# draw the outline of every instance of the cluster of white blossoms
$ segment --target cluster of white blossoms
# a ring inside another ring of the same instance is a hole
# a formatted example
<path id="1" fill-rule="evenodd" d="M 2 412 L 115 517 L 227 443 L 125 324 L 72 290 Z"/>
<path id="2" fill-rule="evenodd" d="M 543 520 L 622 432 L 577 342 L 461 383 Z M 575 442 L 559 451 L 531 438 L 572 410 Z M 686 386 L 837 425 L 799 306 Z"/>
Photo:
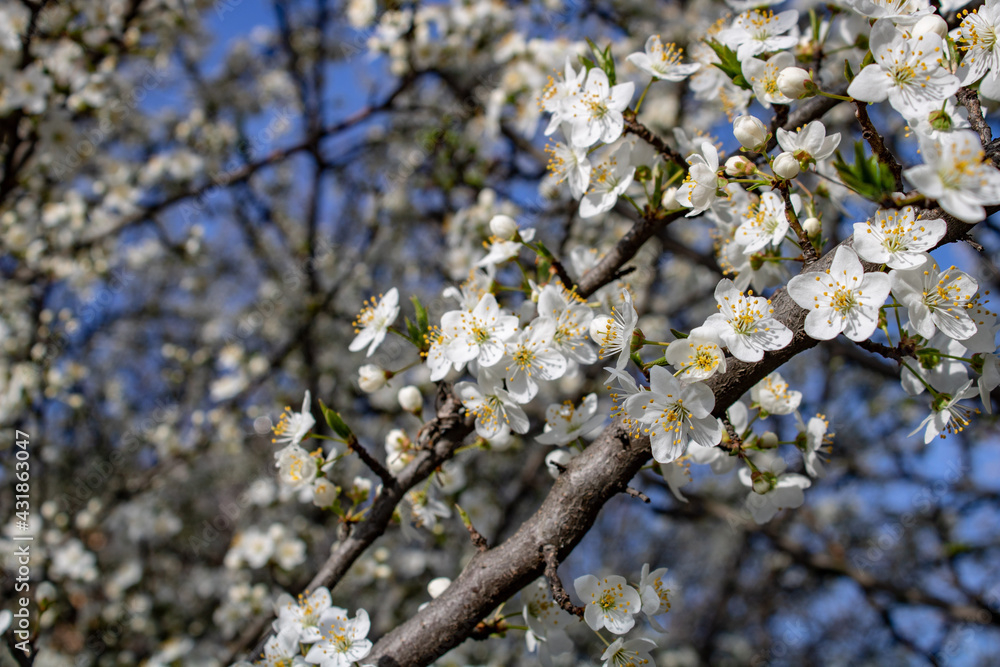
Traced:
<path id="1" fill-rule="evenodd" d="M 311 592 L 307 591 L 296 599 L 286 593 L 281 595 L 274 604 L 274 613 L 277 618 L 272 624 L 274 635 L 266 643 L 260 659 L 252 663 L 243 662 L 237 663 L 232 667 L 247 667 L 251 665 L 284 666 L 318 665 L 322 667 L 350 667 L 369 654 L 373 645 L 367 637 L 370 627 L 368 615 L 364 609 L 359 609 L 354 617 L 350 618 L 347 609 L 333 606 L 330 591 L 324 587 Z"/>
<path id="2" fill-rule="evenodd" d="M 945 238 L 949 225 L 910 205 L 935 201 L 946 213 L 969 224 L 983 220 L 987 206 L 1000 205 L 1000 174 L 986 159 L 982 141 L 957 108 L 958 88 L 982 80 L 981 93 L 999 88 L 993 32 L 1000 13 L 993 3 L 967 17 L 953 34 L 926 3 L 846 2 L 865 22 L 871 54 L 846 87 L 847 96 L 822 90 L 822 73 L 805 70 L 798 11 L 746 10 L 706 39 L 716 55 L 686 65 L 681 50 L 653 35 L 626 59 L 654 83 L 680 81 L 713 64 L 747 94 L 742 103 L 725 105 L 740 152 L 726 159 L 713 137 L 676 132 L 677 152 L 649 140 L 636 118 L 646 92 L 632 105 L 636 82 L 619 82 L 609 50 L 577 65 L 567 55 L 562 75 L 544 87 L 539 105 L 550 117 L 545 136 L 560 132 L 562 140 L 548 147 L 550 171 L 578 202 L 581 219 L 602 215 L 624 198 L 643 216 L 707 216 L 725 275 L 713 290 L 717 310 L 692 330 L 667 342 L 650 341 L 641 330 L 631 290 L 616 288 L 596 302 L 581 298 L 543 242 L 492 201 L 477 201 L 476 210 L 492 210 L 485 255 L 472 257 L 468 280 L 441 293 L 453 305 L 433 325 L 417 301 L 416 325 L 407 320 L 407 331 L 392 329 L 400 310 L 396 287 L 365 305 L 349 349 L 373 354 L 391 330 L 419 347 L 430 381 L 459 380 L 453 387 L 483 444 L 499 447 L 532 429 L 527 407 L 540 397 L 548 401 L 540 444 L 558 447 L 545 458 L 554 477 L 562 473 L 605 420 L 596 393 L 575 401 L 551 402 L 560 380 L 601 359 L 606 360 L 614 412 L 635 435 L 648 436 L 655 464 L 680 502 L 694 462 L 722 475 L 741 465 L 737 478 L 747 489 L 746 514 L 761 523 L 804 502 L 803 491 L 820 475 L 832 440 L 826 417 L 800 415 L 801 396 L 775 371 L 751 388 L 749 401 L 719 407 L 710 382 L 787 348 L 797 335 L 786 323 L 802 316 L 788 301 L 779 315 L 762 291 L 785 284 L 787 297 L 804 311 L 803 334 L 818 341 L 843 336 L 901 359 L 905 391 L 931 394 L 931 413 L 920 426 L 926 440 L 966 427 L 972 409 L 959 402 L 978 394 L 989 411 L 989 392 L 1000 385 L 996 315 L 985 307 L 976 279 L 954 266 L 943 269 L 930 254 Z M 855 223 L 852 239 L 827 248 L 821 220 L 827 180 L 846 192 L 843 160 L 830 167 L 842 138 L 817 119 L 790 130 L 745 113 L 752 98 L 766 109 L 818 95 L 854 102 L 863 125 L 865 103 L 887 102 L 915 132 L 923 164 L 895 168 L 896 188 L 905 178 L 917 192 L 884 192 L 870 220 Z M 654 616 L 670 608 L 661 574 L 645 568 L 638 586 L 619 576 L 584 576 L 574 581 L 588 627 L 622 636 L 634 627 L 637 613 Z M 289 412 L 276 429 L 278 475 L 286 486 L 335 500 L 340 491 L 322 476 L 339 454 L 307 451 L 299 445 L 314 425 L 307 396 L 301 413 Z M 574 619 L 554 603 L 545 584 L 534 584 L 523 595 L 529 649 L 551 657 L 571 648 L 564 630 Z M 310 611 L 314 632 L 297 629 L 296 641 L 315 641 L 305 660 L 338 647 L 362 646 L 369 626 L 362 610 L 353 622 L 339 608 L 333 613 Z M 465 481 L 460 466 L 443 466 L 433 484 L 406 494 L 415 525 L 433 530 L 452 510 L 437 494 Z M 395 428 L 386 437 L 387 474 L 399 474 L 418 453 L 410 434 Z M 606 664 L 638 664 L 649 659 L 649 640 L 617 638 L 602 658 Z M 381 390 L 399 371 L 368 364 L 359 371 L 359 385 L 367 393 Z M 782 442 L 774 431 L 755 432 L 753 425 L 780 415 L 795 416 L 796 437 Z M 423 404 L 419 389 L 408 387 L 398 397 L 404 410 L 420 417 Z M 805 475 L 791 471 L 781 446 L 797 449 Z M 533 265 L 521 264 L 522 253 L 534 253 Z M 643 356 L 649 348 L 662 348 L 662 357 Z M 274 642 L 290 631 L 285 623 Z"/>

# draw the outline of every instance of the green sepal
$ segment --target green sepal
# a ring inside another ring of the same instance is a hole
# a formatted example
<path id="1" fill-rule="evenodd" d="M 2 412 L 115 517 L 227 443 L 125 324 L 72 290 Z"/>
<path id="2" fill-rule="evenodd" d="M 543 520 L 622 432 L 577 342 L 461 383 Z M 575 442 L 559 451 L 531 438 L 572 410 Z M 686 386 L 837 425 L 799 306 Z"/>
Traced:
<path id="1" fill-rule="evenodd" d="M 344 440 L 349 441 L 355 437 L 351 429 L 337 412 L 327 406 L 320 400 L 319 402 L 322 412 L 327 423 L 331 430 Z"/>

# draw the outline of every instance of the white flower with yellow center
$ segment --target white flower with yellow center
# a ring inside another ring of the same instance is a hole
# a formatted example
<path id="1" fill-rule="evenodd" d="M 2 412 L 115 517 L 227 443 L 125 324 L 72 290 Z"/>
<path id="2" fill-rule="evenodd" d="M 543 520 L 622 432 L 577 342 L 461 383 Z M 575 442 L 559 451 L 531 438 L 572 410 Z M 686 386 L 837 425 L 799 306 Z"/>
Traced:
<path id="1" fill-rule="evenodd" d="M 671 607 L 670 599 L 670 589 L 664 585 L 663 576 L 667 572 L 667 568 L 659 568 L 650 572 L 649 563 L 645 563 L 642 568 L 640 579 L 639 591 L 642 602 L 642 612 L 648 616 L 654 616 L 669 611 Z"/>
<path id="2" fill-rule="evenodd" d="M 912 269 L 922 266 L 928 258 L 927 252 L 934 248 L 946 232 L 946 223 L 940 218 L 917 220 L 914 207 L 908 206 L 901 209 L 880 209 L 870 221 L 854 223 L 854 249 L 863 260 L 879 264 L 885 264 L 893 269 Z"/>
<path id="3" fill-rule="evenodd" d="M 594 167 L 590 180 L 590 188 L 580 202 L 579 214 L 582 219 L 590 218 L 610 210 L 617 202 L 620 195 L 624 194 L 633 181 L 636 168 L 631 162 L 632 143 L 624 141 L 618 146 L 605 146 L 599 151 L 598 164 Z"/>
<path id="4" fill-rule="evenodd" d="M 699 148 L 700 153 L 695 153 L 688 156 L 686 160 L 690 166 L 684 181 L 678 188 L 675 195 L 676 202 L 682 206 L 693 209 L 685 216 L 690 217 L 700 214 L 706 210 L 716 201 L 719 188 L 719 157 L 717 149 L 709 141 L 704 141 Z"/>
<path id="5" fill-rule="evenodd" d="M 719 33 L 718 40 L 737 51 L 737 58 L 741 62 L 760 53 L 780 51 L 795 46 L 798 41 L 797 30 L 790 34 L 785 34 L 794 29 L 798 21 L 798 11 L 794 10 L 785 11 L 776 15 L 771 11 L 763 11 L 754 9 L 741 14 L 735 19 L 733 25 Z"/>
<path id="6" fill-rule="evenodd" d="M 584 575 L 574 580 L 574 587 L 578 596 L 585 604 L 584 620 L 594 632 L 606 627 L 611 633 L 622 635 L 631 630 L 635 623 L 634 615 L 641 610 L 641 599 L 639 593 L 627 583 L 624 577 L 613 575 L 599 579 L 593 575 Z"/>
<path id="7" fill-rule="evenodd" d="M 883 273 L 866 273 L 855 251 L 845 246 L 839 246 L 828 270 L 801 274 L 793 277 L 787 285 L 788 294 L 799 306 L 809 311 L 805 321 L 805 332 L 815 340 L 830 340 L 842 332 L 851 340 L 860 341 L 868 339 L 877 328 L 879 312 L 889 293 L 889 277 Z"/>
<path id="8" fill-rule="evenodd" d="M 1000 45 L 997 38 L 1000 31 L 1000 2 L 996 0 L 986 0 L 985 4 L 965 15 L 961 22 L 956 39 L 957 49 L 965 54 L 959 67 L 958 74 L 964 87 L 970 85 L 981 79 L 979 91 L 983 96 L 995 100 L 1000 99 Z"/>
<path id="9" fill-rule="evenodd" d="M 923 111 L 938 107 L 960 87 L 959 79 L 943 65 L 948 51 L 940 36 L 930 32 L 911 39 L 897 29 L 891 20 L 883 19 L 875 23 L 870 32 L 870 47 L 875 62 L 862 69 L 849 85 L 847 92 L 853 98 L 868 102 L 881 102 L 887 99 L 892 107 L 906 118 L 917 116 Z"/>
<path id="10" fill-rule="evenodd" d="M 572 145 L 580 147 L 589 147 L 598 142 L 611 143 L 621 136 L 624 125 L 623 111 L 627 108 L 634 92 L 635 83 L 629 82 L 611 86 L 607 75 L 602 69 L 595 67 L 588 72 L 586 80 L 580 93 L 571 99 L 564 117 L 571 125 L 569 138 Z"/>
<path id="11" fill-rule="evenodd" d="M 323 612 L 318 623 L 323 637 L 311 647 L 305 658 L 307 662 L 325 667 L 349 667 L 369 654 L 373 645 L 367 638 L 370 627 L 369 617 L 365 609 L 359 609 L 354 619 L 348 619 L 346 609 L 331 607 Z"/>
<path id="12" fill-rule="evenodd" d="M 974 381 L 970 379 L 953 394 L 939 393 L 932 402 L 932 411 L 910 435 L 914 435 L 922 429 L 925 429 L 924 438 L 925 444 L 929 444 L 938 436 L 945 438 L 948 433 L 960 433 L 970 424 L 972 414 L 979 414 L 979 410 L 958 404 L 959 400 L 975 396 L 976 390 L 971 388 Z"/>
<path id="13" fill-rule="evenodd" d="M 598 405 L 597 394 L 591 393 L 582 400 L 579 406 L 575 407 L 570 400 L 560 404 L 551 404 L 546 411 L 546 423 L 543 434 L 537 436 L 536 441 L 542 444 L 551 445 L 565 445 L 589 433 L 601 425 L 604 421 L 604 416 L 596 414 Z"/>
<path id="14" fill-rule="evenodd" d="M 648 37 L 645 45 L 644 52 L 639 52 L 629 55 L 626 60 L 656 79 L 678 82 L 691 75 L 701 67 L 700 63 L 682 64 L 683 49 L 677 47 L 674 43 L 662 44 L 659 34 Z"/>
<path id="15" fill-rule="evenodd" d="M 558 283 L 550 283 L 543 288 L 538 297 L 538 312 L 540 316 L 550 317 L 556 319 L 556 328 L 552 342 L 553 348 L 569 359 L 588 366 L 597 360 L 597 355 L 589 341 L 589 328 L 594 316 L 591 308 L 573 292 L 568 291 Z"/>
<path id="16" fill-rule="evenodd" d="M 575 199 L 580 199 L 587 191 L 590 184 L 592 169 L 592 165 L 588 157 L 588 147 L 577 147 L 557 142 L 546 146 L 545 151 L 549 156 L 547 168 L 556 179 L 556 183 L 568 181 L 571 195 Z"/>
<path id="17" fill-rule="evenodd" d="M 906 307 L 912 330 L 929 340 L 938 329 L 954 340 L 966 340 L 976 333 L 978 327 L 968 312 L 979 284 L 970 276 L 953 265 L 943 273 L 932 260 L 930 269 L 893 270 L 888 274 L 893 295 Z"/>
<path id="18" fill-rule="evenodd" d="M 601 667 L 642 667 L 654 665 L 650 652 L 658 646 L 655 641 L 645 638 L 636 638 L 626 641 L 621 637 L 610 644 L 600 658 L 604 661 Z"/>
<path id="19" fill-rule="evenodd" d="M 715 340 L 698 336 L 693 332 L 688 338 L 675 340 L 668 345 L 665 352 L 665 360 L 677 370 L 677 376 L 685 380 L 695 381 L 704 380 L 718 372 L 725 373 L 726 369 L 725 355 L 720 346 Z"/>
<path id="20" fill-rule="evenodd" d="M 354 353 L 368 346 L 367 356 L 371 356 L 384 339 L 389 327 L 392 325 L 399 313 L 398 298 L 398 290 L 394 287 L 377 301 L 372 299 L 367 302 L 353 325 L 357 334 L 350 344 L 348 349 Z"/>
<path id="21" fill-rule="evenodd" d="M 720 312 L 712 315 L 707 319 L 704 326 L 714 332 L 728 348 L 730 353 L 739 360 L 749 362 L 761 361 L 765 351 L 772 351 L 784 348 L 792 341 L 793 334 L 785 325 L 772 316 L 773 310 L 768 299 L 745 294 L 736 288 L 730 279 L 722 279 L 714 292 Z"/>
<path id="22" fill-rule="evenodd" d="M 529 403 L 537 393 L 539 388 L 538 380 L 549 381 L 560 378 L 566 373 L 567 363 L 565 357 L 551 347 L 556 328 L 555 320 L 548 317 L 539 317 L 526 327 L 515 340 L 507 343 L 506 386 L 511 397 L 519 403 Z"/>
<path id="23" fill-rule="evenodd" d="M 618 353 L 616 368 L 620 370 L 626 366 L 630 357 L 633 334 L 637 323 L 638 317 L 632 303 L 632 299 L 628 290 L 622 290 L 623 304 L 621 308 L 613 308 L 613 316 L 602 316 L 594 317 L 590 324 L 590 334 L 592 339 L 600 345 L 599 355 L 602 359 Z"/>
<path id="24" fill-rule="evenodd" d="M 313 643 L 321 639 L 321 633 L 319 629 L 319 620 L 322 613 L 332 606 L 332 599 L 328 588 L 320 587 L 311 593 L 307 591 L 295 598 L 287 593 L 281 594 L 273 606 L 277 618 L 272 625 L 275 632 L 281 632 L 291 630 L 295 632 L 300 643 Z"/>
<path id="25" fill-rule="evenodd" d="M 311 485 L 317 475 L 317 465 L 316 460 L 309 452 L 297 445 L 290 445 L 275 453 L 276 466 L 279 470 L 278 477 L 282 484 L 294 489 L 298 489 Z"/>
<path id="26" fill-rule="evenodd" d="M 764 378 L 751 389 L 751 400 L 759 406 L 761 410 L 769 414 L 782 415 L 790 414 L 796 410 L 801 402 L 802 396 L 801 392 L 790 390 L 789 386 L 778 372 L 774 372 Z"/>
<path id="27" fill-rule="evenodd" d="M 475 416 L 475 428 L 478 435 L 485 439 L 490 439 L 511 430 L 522 434 L 527 432 L 529 425 L 528 419 L 522 408 L 514 401 L 508 392 L 500 388 L 499 383 L 482 387 L 472 382 L 459 382 L 453 388 L 466 410 Z"/>
<path id="28" fill-rule="evenodd" d="M 295 630 L 287 629 L 279 632 L 265 643 L 263 660 L 253 663 L 265 667 L 291 667 L 304 664 L 299 649 L 299 642 Z"/>
<path id="29" fill-rule="evenodd" d="M 450 340 L 445 353 L 455 363 L 463 364 L 475 360 L 483 367 L 493 366 L 503 358 L 506 340 L 517 331 L 517 316 L 504 314 L 493 295 L 486 293 L 471 312 L 462 310 L 445 312 L 441 320 L 441 333 Z"/>
<path id="30" fill-rule="evenodd" d="M 790 104 L 793 100 L 782 93 L 778 85 L 778 78 L 782 71 L 796 65 L 796 58 L 791 52 L 783 51 L 773 55 L 766 61 L 751 57 L 742 61 L 741 68 L 744 78 L 752 85 L 754 94 L 763 107 L 767 109 L 773 104 Z"/>
<path id="31" fill-rule="evenodd" d="M 945 211 L 966 223 L 977 223 L 987 216 L 983 205 L 1000 204 L 1000 173 L 987 161 L 978 134 L 971 130 L 959 130 L 943 134 L 936 140 L 920 137 L 920 153 L 926 163 L 906 170 L 902 173 L 922 195 L 936 200 Z"/>
<path id="32" fill-rule="evenodd" d="M 274 437 L 272 443 L 287 445 L 297 445 L 307 436 L 315 424 L 315 420 L 310 411 L 311 394 L 306 390 L 301 412 L 294 412 L 287 405 L 277 424 L 273 428 Z"/>
<path id="33" fill-rule="evenodd" d="M 663 366 L 655 366 L 650 369 L 650 389 L 629 396 L 624 404 L 628 424 L 650 438 L 653 458 L 660 463 L 669 463 L 684 455 L 689 442 L 693 441 L 710 448 L 721 441 L 721 428 L 718 420 L 710 415 L 716 401 L 712 389 L 700 382 L 686 383 L 676 378 Z"/>
<path id="34" fill-rule="evenodd" d="M 784 201 L 780 195 L 774 192 L 765 192 L 761 196 L 759 201 L 751 206 L 741 225 L 737 229 L 735 233 L 735 241 L 743 247 L 743 254 L 752 255 L 770 244 L 780 246 L 790 226 L 786 213 L 786 209 Z"/>

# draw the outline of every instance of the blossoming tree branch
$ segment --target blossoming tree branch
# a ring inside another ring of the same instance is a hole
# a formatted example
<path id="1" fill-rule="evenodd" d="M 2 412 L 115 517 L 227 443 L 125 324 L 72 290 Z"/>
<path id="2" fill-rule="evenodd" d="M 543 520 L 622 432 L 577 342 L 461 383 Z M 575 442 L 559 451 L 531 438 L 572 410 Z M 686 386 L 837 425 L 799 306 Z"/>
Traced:
<path id="1" fill-rule="evenodd" d="M 789 472 L 774 434 L 755 435 L 748 425 L 771 415 L 797 414 L 801 396 L 774 370 L 798 352 L 840 335 L 899 364 L 905 390 L 929 395 L 928 416 L 914 432 L 926 441 L 966 427 L 974 409 L 960 400 L 978 397 L 989 412 L 991 391 L 1000 383 L 995 340 L 997 322 L 974 278 L 954 265 L 943 269 L 928 253 L 943 243 L 961 238 L 1000 201 L 1000 173 L 985 157 L 985 137 L 968 128 L 985 126 L 980 109 L 966 102 L 960 114 L 956 92 L 986 77 L 992 53 L 979 36 L 984 15 L 969 14 L 953 32 L 933 7 L 870 3 L 849 8 L 870 22 L 869 51 L 856 75 L 848 69 L 846 95 L 829 92 L 839 83 L 805 67 L 825 48 L 833 23 L 811 13 L 811 35 L 801 36 L 799 11 L 746 10 L 711 31 L 700 43 L 701 59 L 686 63 L 682 50 L 653 34 L 642 51 L 624 58 L 647 76 L 646 89 L 636 100 L 636 82 L 618 82 L 616 57 L 608 48 L 566 60 L 563 70 L 538 96 L 546 117 L 550 174 L 578 202 L 581 219 L 599 217 L 623 202 L 645 220 L 667 225 L 680 213 L 700 217 L 716 237 L 727 274 L 714 289 L 718 312 L 687 332 L 671 330 L 672 342 L 651 341 L 641 329 L 629 287 L 616 280 L 627 254 L 604 266 L 573 256 L 578 279 L 569 281 L 535 231 L 505 213 L 492 216 L 486 254 L 475 262 L 465 283 L 444 290 L 455 306 L 432 325 L 420 302 L 405 329 L 393 329 L 400 312 L 398 289 L 392 288 L 360 312 L 350 350 L 374 353 L 389 331 L 410 341 L 435 382 L 465 376 L 455 386 L 440 385 L 483 444 L 532 431 L 524 407 L 570 371 L 603 361 L 614 406 L 611 425 L 590 445 L 581 439 L 603 423 L 593 393 L 580 403 L 549 404 L 538 445 L 555 446 L 545 459 L 557 480 L 547 499 L 515 535 L 499 545 L 488 545 L 462 514 L 479 552 L 427 608 L 374 644 L 364 637 L 368 617 L 347 621 L 343 608 L 314 617 L 322 633 L 309 637 L 308 663 L 426 665 L 473 633 L 503 632 L 507 621 L 497 610 L 525 585 L 542 590 L 539 610 L 523 612 L 536 642 L 552 653 L 566 648 L 563 632 L 574 616 L 614 639 L 601 658 L 607 664 L 638 664 L 656 643 L 644 638 L 625 640 L 640 615 L 653 619 L 669 609 L 668 596 L 646 574 L 632 583 L 624 576 L 582 576 L 573 582 L 579 607 L 566 594 L 553 567 L 588 533 L 603 502 L 623 491 L 650 457 L 676 495 L 684 479 L 676 464 L 686 459 L 721 473 L 738 466 L 754 520 L 766 523 L 781 509 L 799 507 L 830 450 L 829 424 L 822 415 L 800 420 L 799 449 L 808 475 Z M 740 150 L 722 163 L 715 140 L 675 130 L 676 150 L 635 120 L 648 90 L 686 80 L 701 69 L 714 70 L 698 82 L 705 100 L 725 103 Z M 339 500 L 324 474 L 340 456 L 361 450 L 342 416 L 324 407 L 341 448 L 308 452 L 300 444 L 313 426 L 307 403 L 278 429 L 287 445 L 275 454 L 284 484 L 314 487 L 314 503 L 328 507 Z M 789 110 L 818 95 L 853 104 L 879 170 L 889 170 L 890 182 L 868 182 L 858 171 L 870 164 L 831 163 L 842 133 L 828 134 L 821 117 L 786 128 Z M 881 205 L 870 219 L 855 223 L 852 237 L 834 247 L 824 237 L 822 196 L 814 174 Z M 900 172 L 864 107 L 882 101 L 904 118 L 919 140 L 923 162 Z M 387 462 L 398 471 L 433 443 L 399 433 L 387 439 Z M 427 490 L 410 496 L 410 521 L 425 528 L 450 511 Z M 362 388 L 374 392 L 396 372 L 369 365 L 360 368 Z M 371 464 L 384 484 L 374 492 L 373 507 L 397 484 L 393 473 Z M 422 399 L 413 386 L 402 388 L 399 400 L 406 410 L 420 410 Z M 763 118 L 744 112 L 753 100 L 774 113 Z M 579 288 L 596 270 L 604 274 L 588 289 Z M 290 625 L 278 620 L 273 647 Z M 782 285 L 769 299 L 757 292 Z"/>
<path id="2" fill-rule="evenodd" d="M 3 424 L 48 434 L 96 432 L 39 455 L 52 480 L 34 518 L 4 528 L 39 536 L 31 650 L 7 649 L 20 665 L 46 654 L 137 664 L 400 666 L 439 664 L 689 664 L 724 661 L 762 664 L 791 649 L 804 662 L 829 628 L 810 627 L 759 651 L 731 648 L 736 631 L 768 626 L 779 594 L 835 576 L 851 588 L 831 598 L 870 610 L 895 650 L 872 644 L 889 663 L 916 655 L 942 665 L 951 643 L 931 647 L 905 612 L 933 610 L 942 632 L 992 642 L 1000 593 L 989 587 L 990 540 L 955 516 L 997 503 L 969 460 L 996 465 L 969 433 L 986 433 L 1000 376 L 996 314 L 989 303 L 991 214 L 1000 210 L 1000 155 L 988 118 L 1000 102 L 997 2 L 846 0 L 830 5 L 733 0 L 650 7 L 501 3 L 273 2 L 271 22 L 234 42 L 217 72 L 202 37 L 213 12 L 224 34 L 234 16 L 228 4 L 24 2 L 0 8 L 3 304 L 0 326 Z M 964 463 L 866 548 L 850 552 L 832 535 L 859 532 L 829 495 L 858 478 L 870 496 L 950 457 Z M 694 527 L 683 541 L 657 537 L 656 514 Z M 181 112 L 154 93 L 159 85 L 197 101 Z M 847 359 L 880 381 L 849 379 Z M 0 611 L 0 631 L 18 630 L 14 615 Z M 687 622 L 683 604 L 700 605 L 701 617 Z M 126 365 L 112 352 L 143 349 Z M 732 560 L 709 564 L 726 545 Z"/>

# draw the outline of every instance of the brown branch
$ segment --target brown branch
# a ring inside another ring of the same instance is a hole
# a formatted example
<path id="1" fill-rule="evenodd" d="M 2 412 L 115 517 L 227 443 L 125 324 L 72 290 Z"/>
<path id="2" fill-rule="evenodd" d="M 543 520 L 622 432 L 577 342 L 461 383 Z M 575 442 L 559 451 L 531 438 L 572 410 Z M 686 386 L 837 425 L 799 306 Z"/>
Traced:
<path id="1" fill-rule="evenodd" d="M 564 610 L 583 619 L 585 607 L 580 606 L 575 606 L 565 589 L 558 575 L 557 569 L 559 564 L 556 547 L 550 544 L 543 546 L 543 555 L 545 562 L 545 576 L 550 586 L 554 601 Z"/>
<path id="2" fill-rule="evenodd" d="M 625 489 L 625 492 L 628 496 L 636 498 L 642 501 L 647 504 L 651 502 L 650 498 L 642 492 L 630 486 Z"/>
<path id="3" fill-rule="evenodd" d="M 795 213 L 789 190 L 789 184 L 787 180 L 782 180 L 777 183 L 777 187 L 784 201 L 786 218 L 797 237 L 804 257 L 806 266 L 810 265 L 818 259 L 817 251 L 801 226 Z"/>
<path id="4" fill-rule="evenodd" d="M 643 140 L 651 146 L 666 160 L 674 163 L 681 167 L 684 171 L 687 171 L 688 165 L 683 157 L 661 138 L 640 122 L 636 118 L 635 112 L 629 111 L 624 114 L 625 119 L 624 128 L 625 133 L 631 133 Z"/>
<path id="5" fill-rule="evenodd" d="M 884 357 L 895 361 L 900 364 L 904 356 L 898 347 L 891 347 L 868 340 L 864 340 L 854 342 L 859 347 L 873 353 L 878 354 Z"/>
<path id="6" fill-rule="evenodd" d="M 903 190 L 902 177 L 902 168 L 885 144 L 884 140 L 875 127 L 870 118 L 867 111 L 867 103 L 854 99 L 855 115 L 862 127 L 862 136 L 869 145 L 879 162 L 887 166 L 893 174 L 895 185 L 895 189 L 898 193 Z"/>
<path id="7" fill-rule="evenodd" d="M 364 519 L 353 526 L 350 534 L 332 548 L 330 556 L 310 582 L 304 588 L 308 590 L 335 586 L 366 549 L 386 530 L 396 508 L 408 490 L 428 477 L 445 461 L 449 459 L 466 438 L 473 432 L 474 420 L 463 410 L 461 402 L 446 383 L 442 383 L 439 394 L 444 397 L 440 402 L 436 417 L 424 425 L 418 437 L 422 446 L 411 462 L 397 476 L 393 486 L 383 486 L 375 497 Z M 266 628 L 272 617 L 265 615 L 243 633 L 230 649 L 230 653 L 225 662 L 229 662 L 249 644 L 259 637 L 251 656 L 259 655 L 272 633 Z"/>
<path id="8" fill-rule="evenodd" d="M 957 100 L 968 110 L 968 119 L 971 126 L 980 136 L 981 141 L 984 146 L 991 142 L 992 138 L 992 131 L 989 125 L 985 122 L 978 93 L 965 85 L 957 91 Z"/>
<path id="9" fill-rule="evenodd" d="M 347 443 L 348 448 L 359 456 L 363 463 L 382 480 L 384 486 L 388 488 L 396 487 L 396 478 L 377 460 L 364 447 L 355 437 L 351 437 Z"/>

